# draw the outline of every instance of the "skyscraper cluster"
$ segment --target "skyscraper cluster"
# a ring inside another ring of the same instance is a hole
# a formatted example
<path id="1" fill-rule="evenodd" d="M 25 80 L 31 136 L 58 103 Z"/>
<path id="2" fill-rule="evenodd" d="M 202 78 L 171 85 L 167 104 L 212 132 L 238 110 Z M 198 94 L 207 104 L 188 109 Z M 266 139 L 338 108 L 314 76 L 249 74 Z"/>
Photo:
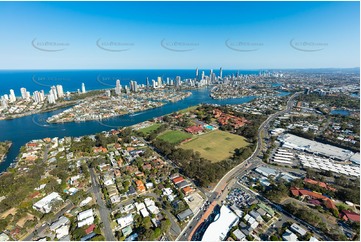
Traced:
<path id="1" fill-rule="evenodd" d="M 32 93 L 32 96 L 30 93 L 25 87 L 20 88 L 20 94 L 21 96 L 17 98 L 13 89 L 10 89 L 10 93 L 5 95 L 1 96 L 0 100 L 2 108 L 7 108 L 9 103 L 10 104 L 16 102 L 17 99 L 22 100 L 24 100 L 28 102 L 32 101 L 35 103 L 43 103 L 46 98 L 47 98 L 48 102 L 52 104 L 55 104 L 58 99 L 64 97 L 64 93 L 62 85 L 51 86 L 48 96 L 45 96 L 44 90 L 39 91 L 37 90 Z"/>
<path id="2" fill-rule="evenodd" d="M 120 83 L 120 80 L 119 79 L 117 80 L 116 81 L 115 94 L 118 95 L 120 95 L 122 91 L 122 87 Z"/>

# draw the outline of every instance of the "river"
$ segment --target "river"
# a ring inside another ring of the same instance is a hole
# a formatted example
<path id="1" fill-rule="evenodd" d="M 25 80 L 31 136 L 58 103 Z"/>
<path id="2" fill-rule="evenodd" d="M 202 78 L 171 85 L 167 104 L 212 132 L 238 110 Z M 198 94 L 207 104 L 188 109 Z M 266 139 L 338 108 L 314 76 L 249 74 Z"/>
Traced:
<path id="1" fill-rule="evenodd" d="M 46 119 L 51 116 L 59 113 L 66 109 L 65 108 L 54 111 L 27 116 L 11 120 L 4 120 L 0 121 L 0 140 L 9 140 L 13 142 L 6 159 L 0 165 L 0 173 L 6 170 L 18 155 L 20 147 L 31 140 L 40 139 L 47 137 L 57 137 L 61 138 L 67 136 L 72 136 L 74 137 L 93 134 L 103 131 L 136 124 L 147 120 L 177 111 L 185 108 L 203 103 L 208 103 L 224 105 L 227 104 L 239 104 L 248 102 L 256 98 L 253 96 L 233 99 L 215 100 L 209 97 L 210 88 L 203 88 L 205 89 L 192 90 L 192 95 L 185 99 L 175 103 L 169 103 L 161 107 L 129 115 L 120 116 L 101 121 L 73 122 L 69 123 L 49 124 L 46 123 Z M 285 92 L 280 94 L 282 96 L 290 94 Z"/>

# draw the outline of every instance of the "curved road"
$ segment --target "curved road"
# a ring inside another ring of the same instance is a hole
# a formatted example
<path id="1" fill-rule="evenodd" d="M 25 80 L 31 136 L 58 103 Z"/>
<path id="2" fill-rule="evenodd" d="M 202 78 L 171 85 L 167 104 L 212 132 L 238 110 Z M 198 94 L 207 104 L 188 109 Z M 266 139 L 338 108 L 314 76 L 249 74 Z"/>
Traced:
<path id="1" fill-rule="evenodd" d="M 215 201 L 219 202 L 220 195 L 230 182 L 237 174 L 247 172 L 245 171 L 250 170 L 258 166 L 263 161 L 257 160 L 253 161 L 255 162 L 249 163 L 257 157 L 262 149 L 263 143 L 263 133 L 268 127 L 270 122 L 279 116 L 283 115 L 286 113 L 290 112 L 293 106 L 295 97 L 296 97 L 302 92 L 296 92 L 290 97 L 288 101 L 285 109 L 276 113 L 270 115 L 260 126 L 258 130 L 258 137 L 257 141 L 256 148 L 250 157 L 243 162 L 232 169 L 220 179 L 220 180 L 209 195 L 207 200 L 211 203 Z M 187 241 L 190 235 L 193 231 L 197 229 L 195 227 L 204 213 L 204 210 L 201 209 L 198 213 L 193 216 L 193 217 L 187 225 L 182 231 L 176 240 Z"/>
<path id="2" fill-rule="evenodd" d="M 258 137 L 256 147 L 252 155 L 243 162 L 235 167 L 226 174 L 217 184 L 212 191 L 215 192 L 220 192 L 227 184 L 231 178 L 233 178 L 236 173 L 240 171 L 240 169 L 247 165 L 249 165 L 249 161 L 250 161 L 259 155 L 260 151 L 262 150 L 263 142 L 263 133 L 269 125 L 269 123 L 279 116 L 289 112 L 292 109 L 294 98 L 298 96 L 301 93 L 294 93 L 290 98 L 287 103 L 286 109 L 285 109 L 281 111 L 270 115 L 260 126 L 258 130 Z"/>

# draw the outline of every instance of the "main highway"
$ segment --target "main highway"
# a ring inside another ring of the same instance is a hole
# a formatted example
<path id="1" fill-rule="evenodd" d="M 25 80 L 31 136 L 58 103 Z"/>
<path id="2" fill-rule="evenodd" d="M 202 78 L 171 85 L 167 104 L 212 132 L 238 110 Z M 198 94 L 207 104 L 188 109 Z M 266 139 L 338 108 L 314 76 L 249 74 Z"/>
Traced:
<path id="1" fill-rule="evenodd" d="M 251 170 L 262 164 L 262 160 L 257 158 L 263 148 L 263 136 L 265 131 L 268 131 L 269 124 L 278 117 L 290 112 L 294 104 L 294 100 L 301 92 L 297 92 L 290 96 L 285 109 L 270 115 L 260 126 L 258 130 L 258 136 L 257 140 L 256 147 L 252 155 L 243 162 L 232 169 L 220 179 L 211 192 L 207 194 L 207 199 L 205 200 L 211 203 L 215 202 L 220 204 L 221 199 L 225 194 L 222 195 L 223 191 L 227 191 L 225 188 L 234 181 L 235 178 L 243 175 L 250 170 Z M 185 228 L 182 231 L 176 240 L 186 241 L 191 239 L 193 233 L 197 230 L 197 226 L 205 211 L 200 209 L 189 222 Z"/>

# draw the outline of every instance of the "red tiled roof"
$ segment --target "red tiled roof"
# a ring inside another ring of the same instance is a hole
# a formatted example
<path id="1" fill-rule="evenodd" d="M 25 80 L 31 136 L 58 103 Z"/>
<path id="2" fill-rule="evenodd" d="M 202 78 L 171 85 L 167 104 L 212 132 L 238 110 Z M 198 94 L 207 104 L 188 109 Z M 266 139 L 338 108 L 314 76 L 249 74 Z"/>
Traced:
<path id="1" fill-rule="evenodd" d="M 94 228 L 95 230 L 96 225 L 94 224 L 92 224 L 85 230 L 86 234 L 91 234 L 89 233 L 93 232 Z"/>
<path id="2" fill-rule="evenodd" d="M 304 182 L 315 185 L 317 185 L 324 188 L 328 188 L 327 187 L 326 183 L 310 179 L 306 178 L 305 177 Z"/>
<path id="3" fill-rule="evenodd" d="M 39 145 L 36 143 L 27 143 L 26 146 L 31 147 L 36 147 Z"/>
<path id="4" fill-rule="evenodd" d="M 184 178 L 180 176 L 181 177 L 177 177 L 172 180 L 174 184 L 180 183 L 180 182 L 184 181 Z"/>
<path id="5" fill-rule="evenodd" d="M 101 152 L 106 153 L 107 151 L 107 149 L 102 147 L 102 146 L 98 147 L 93 147 L 93 152 L 96 153 Z"/>
<path id="6" fill-rule="evenodd" d="M 360 214 L 355 213 L 351 211 L 343 210 L 342 213 L 350 220 L 356 222 L 360 222 Z"/>
<path id="7" fill-rule="evenodd" d="M 298 189 L 296 188 L 291 188 L 290 190 L 293 196 L 299 196 L 300 194 Z"/>
<path id="8" fill-rule="evenodd" d="M 323 182 L 310 179 L 306 178 L 305 177 L 304 182 L 315 185 L 317 185 L 328 190 L 335 191 L 336 191 L 336 189 L 327 185 L 327 184 Z"/>
<path id="9" fill-rule="evenodd" d="M 186 194 L 187 194 L 193 191 L 194 190 L 190 187 L 189 186 L 182 188 L 183 193 Z"/>
<path id="10" fill-rule="evenodd" d="M 318 199 L 323 200 L 324 203 L 327 208 L 332 209 L 337 209 L 333 201 L 329 198 L 321 194 L 303 189 L 299 189 L 294 187 L 290 189 L 291 193 L 295 196 L 308 196 L 314 199 Z"/>
<path id="11" fill-rule="evenodd" d="M 330 209 L 337 210 L 337 208 L 333 201 L 330 199 L 326 197 L 327 198 L 323 199 L 326 207 Z"/>
<path id="12" fill-rule="evenodd" d="M 203 128 L 200 126 L 192 126 L 185 129 L 185 130 L 190 133 L 197 133 L 203 131 Z"/>

